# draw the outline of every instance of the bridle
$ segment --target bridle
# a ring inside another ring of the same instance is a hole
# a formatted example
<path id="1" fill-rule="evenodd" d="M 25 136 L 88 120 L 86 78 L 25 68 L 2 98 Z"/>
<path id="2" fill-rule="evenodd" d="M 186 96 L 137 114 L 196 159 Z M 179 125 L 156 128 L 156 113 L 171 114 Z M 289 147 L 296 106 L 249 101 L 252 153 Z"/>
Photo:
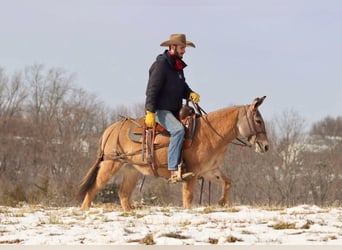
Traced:
<path id="1" fill-rule="evenodd" d="M 243 138 L 247 140 L 247 142 L 238 137 L 236 139 L 244 145 L 241 146 L 247 146 L 251 147 L 256 142 L 261 147 L 260 142 L 256 141 L 257 136 L 260 134 L 265 134 L 266 136 L 266 132 L 265 129 L 259 130 L 257 129 L 253 116 L 254 118 L 255 110 L 253 113 L 252 111 L 248 112 L 248 109 L 249 105 L 245 105 L 247 106 L 244 106 L 244 110 L 246 118 L 247 124 L 250 132 L 251 133 L 247 136 Z M 254 135 L 255 137 L 255 138 L 252 144 L 251 140 Z M 252 121 L 251 121 L 252 119 L 254 120 Z"/>

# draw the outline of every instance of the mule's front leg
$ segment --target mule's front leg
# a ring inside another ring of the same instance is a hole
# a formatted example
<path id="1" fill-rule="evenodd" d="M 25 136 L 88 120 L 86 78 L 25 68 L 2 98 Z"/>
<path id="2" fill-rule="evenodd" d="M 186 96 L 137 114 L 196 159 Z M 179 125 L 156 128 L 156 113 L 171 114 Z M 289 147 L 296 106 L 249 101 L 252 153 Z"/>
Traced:
<path id="1" fill-rule="evenodd" d="M 226 203 L 227 205 L 228 195 L 231 185 L 231 182 L 229 178 L 219 169 L 214 169 L 214 170 L 206 172 L 205 175 L 203 175 L 204 178 L 209 180 L 218 184 L 220 184 L 221 188 L 221 196 L 219 199 L 218 204 L 222 206 L 224 206 Z"/>
<path id="2" fill-rule="evenodd" d="M 229 191 L 231 186 L 231 181 L 226 175 L 225 176 L 221 170 L 219 170 L 219 174 L 215 177 L 221 182 L 222 192 L 221 196 L 218 202 L 219 205 L 224 206 L 226 203 L 227 205 Z"/>
<path id="3" fill-rule="evenodd" d="M 183 207 L 187 209 L 188 209 L 192 206 L 191 205 L 193 198 L 194 188 L 195 190 L 196 179 L 197 178 L 193 177 L 183 183 Z"/>

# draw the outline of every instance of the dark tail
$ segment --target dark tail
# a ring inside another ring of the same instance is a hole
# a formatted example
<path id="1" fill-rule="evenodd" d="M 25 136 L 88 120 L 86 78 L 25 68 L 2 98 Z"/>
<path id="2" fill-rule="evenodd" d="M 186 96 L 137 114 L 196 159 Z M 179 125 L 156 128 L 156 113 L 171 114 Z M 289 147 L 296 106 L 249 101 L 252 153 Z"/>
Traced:
<path id="1" fill-rule="evenodd" d="M 101 149 L 102 137 L 101 137 L 99 141 L 99 147 L 97 153 L 97 159 L 93 165 L 88 171 L 86 175 L 82 180 L 79 185 L 78 190 L 75 195 L 75 199 L 78 203 L 83 201 L 86 194 L 89 190 L 94 184 L 95 183 L 99 168 L 99 164 L 103 159 L 103 150 Z"/>
<path id="2" fill-rule="evenodd" d="M 79 185 L 78 190 L 75 196 L 75 200 L 79 202 L 81 202 L 83 201 L 85 196 L 88 191 L 94 184 L 95 183 L 99 168 L 99 163 L 101 162 L 101 158 L 98 158 L 91 168 L 89 170 L 86 175 L 82 180 Z"/>

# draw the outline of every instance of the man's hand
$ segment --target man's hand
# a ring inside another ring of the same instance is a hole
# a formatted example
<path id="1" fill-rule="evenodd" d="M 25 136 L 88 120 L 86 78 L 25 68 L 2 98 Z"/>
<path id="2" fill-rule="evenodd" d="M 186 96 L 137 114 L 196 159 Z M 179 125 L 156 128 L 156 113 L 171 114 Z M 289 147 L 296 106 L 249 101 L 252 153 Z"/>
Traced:
<path id="1" fill-rule="evenodd" d="M 200 95 L 198 93 L 192 92 L 190 94 L 190 98 L 193 102 L 197 104 L 200 100 Z"/>
<path id="2" fill-rule="evenodd" d="M 154 127 L 156 123 L 155 118 L 155 113 L 148 111 L 146 111 L 145 123 L 147 127 Z"/>

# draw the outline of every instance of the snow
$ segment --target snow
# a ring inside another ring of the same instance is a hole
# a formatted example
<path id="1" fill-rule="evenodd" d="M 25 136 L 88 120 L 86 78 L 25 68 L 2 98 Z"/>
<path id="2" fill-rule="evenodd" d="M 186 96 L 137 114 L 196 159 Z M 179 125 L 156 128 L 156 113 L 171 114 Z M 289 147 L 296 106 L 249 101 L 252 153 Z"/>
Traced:
<path id="1" fill-rule="evenodd" d="M 228 207 L 195 207 L 188 210 L 177 207 L 142 206 L 130 212 L 123 212 L 118 206 L 106 204 L 93 206 L 89 211 L 81 211 L 79 207 L 50 207 L 27 205 L 15 207 L 0 206 L 0 244 L 39 245 L 97 245 L 101 244 L 108 245 L 253 245 L 326 245 L 342 245 L 342 207 L 334 207 L 322 208 L 317 206 L 303 205 L 290 208 L 275 208 L 240 206 Z"/>

